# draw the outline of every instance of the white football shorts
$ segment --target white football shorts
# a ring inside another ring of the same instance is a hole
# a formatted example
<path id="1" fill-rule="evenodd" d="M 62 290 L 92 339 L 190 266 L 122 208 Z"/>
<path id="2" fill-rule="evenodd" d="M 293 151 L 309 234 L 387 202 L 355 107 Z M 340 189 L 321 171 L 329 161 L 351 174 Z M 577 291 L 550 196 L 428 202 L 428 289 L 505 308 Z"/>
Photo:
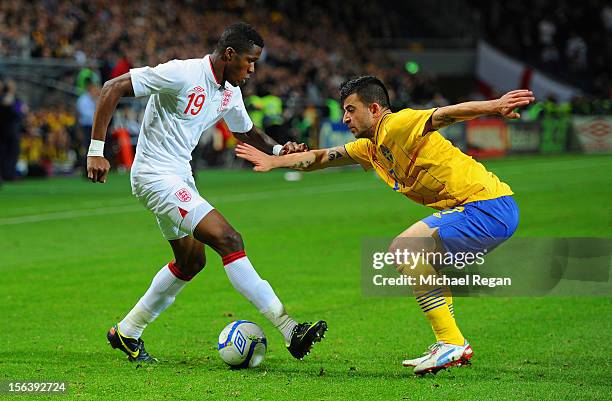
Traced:
<path id="1" fill-rule="evenodd" d="M 214 207 L 201 197 L 195 185 L 193 177 L 183 177 L 171 175 L 163 175 L 146 179 L 142 177 L 132 177 L 132 192 L 145 207 L 155 215 L 162 234 L 166 240 L 178 239 L 192 234 L 197 225 Z"/>

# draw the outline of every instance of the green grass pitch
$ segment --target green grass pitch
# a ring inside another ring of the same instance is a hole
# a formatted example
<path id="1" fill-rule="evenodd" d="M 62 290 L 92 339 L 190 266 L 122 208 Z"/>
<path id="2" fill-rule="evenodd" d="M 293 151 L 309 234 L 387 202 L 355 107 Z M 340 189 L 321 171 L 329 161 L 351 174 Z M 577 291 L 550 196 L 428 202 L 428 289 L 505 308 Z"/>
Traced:
<path id="1" fill-rule="evenodd" d="M 418 355 L 434 340 L 430 329 L 413 298 L 362 298 L 360 284 L 360 240 L 367 236 L 393 236 L 432 212 L 394 193 L 372 174 L 357 169 L 306 174 L 301 182 L 285 182 L 281 172 L 257 175 L 249 171 L 200 171 L 197 182 L 202 195 L 220 210 L 245 238 L 247 252 L 261 276 L 270 281 L 291 314 L 300 320 L 326 319 L 331 327 L 325 340 L 302 362 L 292 359 L 274 328 L 230 286 L 218 256 L 208 248 L 206 269 L 178 296 L 176 302 L 143 334 L 149 352 L 161 359 L 161 364 L 138 368 L 106 344 L 105 333 L 110 326 L 122 318 L 144 292 L 157 270 L 171 258 L 170 248 L 159 233 L 153 217 L 131 196 L 128 176 L 112 175 L 106 185 L 94 185 L 79 178 L 58 178 L 46 181 L 26 181 L 2 186 L 0 190 L 0 312 L 2 327 L 0 338 L 0 381 L 68 380 L 68 399 L 133 400 L 155 399 L 332 400 L 515 400 L 610 399 L 612 340 L 612 298 L 458 298 L 455 302 L 458 323 L 475 350 L 474 365 L 419 378 L 399 364 L 404 357 Z M 518 236 L 612 236 L 612 156 L 565 156 L 506 159 L 486 162 L 487 166 L 512 186 L 522 212 Z M 270 343 L 267 358 L 258 369 L 230 371 L 217 356 L 217 335 L 226 324 L 238 318 L 254 320 L 265 329 Z M 21 398 L 45 399 L 40 395 Z"/>

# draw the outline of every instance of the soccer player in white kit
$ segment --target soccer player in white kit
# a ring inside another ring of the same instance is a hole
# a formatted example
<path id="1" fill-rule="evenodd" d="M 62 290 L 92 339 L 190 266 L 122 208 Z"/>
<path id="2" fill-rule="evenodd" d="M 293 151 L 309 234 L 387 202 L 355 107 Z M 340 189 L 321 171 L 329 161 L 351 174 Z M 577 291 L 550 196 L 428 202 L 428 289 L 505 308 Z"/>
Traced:
<path id="1" fill-rule="evenodd" d="M 233 286 L 254 305 L 283 335 L 288 349 L 295 358 L 302 359 L 316 342 L 322 339 L 327 328 L 326 321 L 299 324 L 289 316 L 268 282 L 260 278 L 246 255 L 241 235 L 198 192 L 193 179 L 189 161 L 202 133 L 223 118 L 236 138 L 270 154 L 277 155 L 307 150 L 305 145 L 291 142 L 281 146 L 252 124 L 245 108 L 240 88 L 253 73 L 264 44 L 260 35 L 250 25 L 239 23 L 226 27 L 213 53 L 199 59 L 173 60 L 155 67 L 137 68 L 104 84 L 98 103 L 92 130 L 92 140 L 87 159 L 88 177 L 94 182 L 104 183 L 110 166 L 103 154 L 105 134 L 112 115 L 121 96 L 149 96 L 142 124 L 131 175 L 132 192 L 156 217 L 161 232 L 169 242 L 174 254 L 174 260 L 163 266 L 153 279 L 149 288 L 123 320 L 111 327 L 107 334 L 110 345 L 126 353 L 130 361 L 156 362 L 145 350 L 141 335 L 146 326 L 171 305 L 179 292 L 205 265 L 204 244 L 208 245 L 222 257 L 226 273 Z"/>

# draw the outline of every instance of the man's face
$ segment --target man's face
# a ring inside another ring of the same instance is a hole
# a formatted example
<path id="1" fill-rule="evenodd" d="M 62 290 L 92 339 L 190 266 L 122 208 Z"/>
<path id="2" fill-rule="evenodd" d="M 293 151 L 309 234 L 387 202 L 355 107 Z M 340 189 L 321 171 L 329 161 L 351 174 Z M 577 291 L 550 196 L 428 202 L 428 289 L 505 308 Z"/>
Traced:
<path id="1" fill-rule="evenodd" d="M 371 136 L 371 129 L 374 124 L 374 114 L 366 104 L 362 102 L 357 94 L 353 93 L 346 98 L 343 105 L 344 110 L 343 121 L 348 127 L 353 135 L 357 138 L 367 138 Z"/>
<path id="2" fill-rule="evenodd" d="M 245 84 L 246 82 L 255 71 L 255 63 L 259 58 L 261 56 L 262 48 L 256 45 L 253 45 L 250 50 L 242 53 L 238 53 L 231 48 L 226 49 L 226 56 L 228 59 L 225 70 L 225 78 L 231 85 L 238 86 Z"/>
<path id="3" fill-rule="evenodd" d="M 90 95 L 91 96 L 95 98 L 98 97 L 100 91 L 98 86 L 94 84 L 90 84 L 87 88 L 88 91 Z"/>

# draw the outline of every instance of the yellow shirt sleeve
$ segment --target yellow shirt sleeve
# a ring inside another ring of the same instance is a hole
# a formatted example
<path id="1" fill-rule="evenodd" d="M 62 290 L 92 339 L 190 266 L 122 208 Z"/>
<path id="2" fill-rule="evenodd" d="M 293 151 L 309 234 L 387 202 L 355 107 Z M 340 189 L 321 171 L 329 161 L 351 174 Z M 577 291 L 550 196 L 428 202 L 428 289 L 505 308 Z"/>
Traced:
<path id="1" fill-rule="evenodd" d="M 372 168 L 372 166 L 369 154 L 369 148 L 371 141 L 368 139 L 362 138 L 348 143 L 344 145 L 346 150 L 348 154 L 352 159 L 356 161 L 366 170 Z"/>
<path id="2" fill-rule="evenodd" d="M 409 148 L 416 143 L 423 137 L 423 131 L 427 122 L 431 117 L 436 108 L 424 110 L 416 110 L 407 108 L 393 114 L 389 120 L 385 125 L 388 137 L 392 137 L 396 143 L 402 143 Z"/>

